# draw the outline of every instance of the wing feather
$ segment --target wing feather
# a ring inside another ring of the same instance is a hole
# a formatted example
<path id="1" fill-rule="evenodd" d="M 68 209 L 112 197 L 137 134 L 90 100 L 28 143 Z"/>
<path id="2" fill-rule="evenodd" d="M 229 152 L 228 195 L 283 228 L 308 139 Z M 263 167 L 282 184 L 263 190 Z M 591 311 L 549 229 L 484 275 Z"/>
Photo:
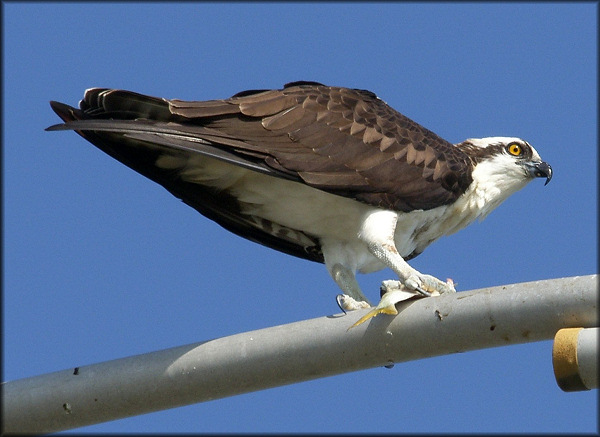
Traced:
<path id="1" fill-rule="evenodd" d="M 162 147 L 172 146 L 181 153 L 197 153 L 223 157 L 231 163 L 307 184 L 319 189 L 382 207 L 406 211 L 431 208 L 452 202 L 463 193 L 470 182 L 470 160 L 463 151 L 393 109 L 370 92 L 301 82 L 276 90 L 242 92 L 228 99 L 207 101 L 166 100 L 125 91 L 95 88 L 87 91 L 79 109 L 69 108 L 71 121 L 68 126 L 89 139 L 107 143 L 136 124 L 136 129 L 128 137 L 149 143 L 154 141 Z M 109 119 L 113 122 L 105 128 L 85 126 L 83 122 Z M 116 127 L 119 121 L 127 124 Z M 210 149 L 219 150 L 211 154 Z"/>

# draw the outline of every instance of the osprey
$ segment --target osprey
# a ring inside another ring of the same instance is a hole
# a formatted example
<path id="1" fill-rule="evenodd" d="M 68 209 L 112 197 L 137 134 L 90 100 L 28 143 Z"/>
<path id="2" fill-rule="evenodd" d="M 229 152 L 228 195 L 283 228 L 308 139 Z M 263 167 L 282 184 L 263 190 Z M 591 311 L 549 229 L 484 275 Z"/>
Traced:
<path id="1" fill-rule="evenodd" d="M 342 291 L 341 308 L 352 309 L 371 306 L 356 281 L 355 272 L 367 273 L 390 267 L 400 281 L 384 281 L 384 287 L 428 295 L 455 291 L 451 279 L 446 282 L 413 269 L 408 262 L 441 236 L 451 234 L 488 214 L 504 200 L 538 176 L 550 181 L 553 171 L 530 144 L 519 138 L 495 137 L 467 140 L 454 145 L 399 113 L 370 91 L 329 86 L 314 82 L 292 82 L 280 89 L 243 91 L 227 99 L 203 101 L 168 100 L 127 91 L 101 88 L 87 89 L 78 109 L 54 101 L 50 105 L 64 122 L 47 130 L 73 130 L 104 152 L 157 183 L 208 218 L 237 235 L 285 253 L 324 264 Z"/>

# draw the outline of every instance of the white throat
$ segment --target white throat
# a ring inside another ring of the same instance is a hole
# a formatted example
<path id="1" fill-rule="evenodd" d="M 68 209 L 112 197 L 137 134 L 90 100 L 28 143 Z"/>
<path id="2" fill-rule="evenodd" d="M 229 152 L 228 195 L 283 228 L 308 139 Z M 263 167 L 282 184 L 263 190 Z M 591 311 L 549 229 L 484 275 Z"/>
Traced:
<path id="1" fill-rule="evenodd" d="M 525 171 L 521 166 L 517 164 L 513 158 L 505 154 L 500 154 L 477 164 L 472 173 L 473 181 L 469 188 L 462 197 L 466 199 L 469 204 L 468 207 L 477 211 L 477 215 L 480 220 L 484 218 L 494 209 L 510 196 L 528 184 L 532 179 L 526 175 Z"/>

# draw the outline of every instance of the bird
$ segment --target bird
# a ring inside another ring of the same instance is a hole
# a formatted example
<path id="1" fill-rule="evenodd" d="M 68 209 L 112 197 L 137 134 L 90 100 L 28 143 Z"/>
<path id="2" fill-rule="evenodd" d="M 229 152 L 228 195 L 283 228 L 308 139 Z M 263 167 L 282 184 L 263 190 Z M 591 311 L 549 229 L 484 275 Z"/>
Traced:
<path id="1" fill-rule="evenodd" d="M 72 130 L 107 154 L 161 186 L 188 205 L 232 233 L 275 250 L 307 260 L 323 263 L 341 291 L 337 302 L 344 311 L 373 307 L 356 280 L 356 274 L 391 269 L 399 279 L 382 282 L 381 293 L 398 290 L 424 297 L 456 292 L 453 280 L 444 281 L 416 270 L 407 263 L 440 237 L 454 233 L 478 219 L 482 220 L 496 207 L 535 178 L 545 178 L 545 186 L 552 179 L 552 168 L 527 141 L 514 137 L 470 138 L 454 145 L 392 108 L 371 91 L 299 81 L 285 84 L 283 88 L 246 90 L 224 99 L 192 101 L 154 97 L 130 91 L 105 88 L 88 88 L 77 108 L 52 100 L 50 106 L 63 122 L 45 130 Z"/>

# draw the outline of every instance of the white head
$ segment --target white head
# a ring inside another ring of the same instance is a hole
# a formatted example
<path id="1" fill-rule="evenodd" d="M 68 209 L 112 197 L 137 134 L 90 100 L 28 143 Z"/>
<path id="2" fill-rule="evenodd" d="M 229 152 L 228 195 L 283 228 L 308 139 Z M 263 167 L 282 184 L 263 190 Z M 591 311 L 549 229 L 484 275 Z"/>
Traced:
<path id="1" fill-rule="evenodd" d="M 537 151 L 529 144 L 520 138 L 506 137 L 488 137 L 479 139 L 468 139 L 457 146 L 469 151 L 469 155 L 473 156 L 476 164 L 472 173 L 473 181 L 473 200 L 481 211 L 480 218 L 484 217 L 509 196 L 522 188 L 535 178 L 540 177 L 546 178 L 546 184 L 552 179 L 552 169 L 550 165 L 543 161 Z"/>

